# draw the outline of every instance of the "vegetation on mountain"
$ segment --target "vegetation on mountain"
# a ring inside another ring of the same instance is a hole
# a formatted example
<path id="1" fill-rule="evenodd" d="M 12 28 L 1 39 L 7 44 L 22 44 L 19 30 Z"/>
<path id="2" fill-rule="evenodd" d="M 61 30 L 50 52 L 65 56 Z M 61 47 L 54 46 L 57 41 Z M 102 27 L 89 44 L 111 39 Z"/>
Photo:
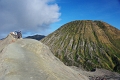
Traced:
<path id="1" fill-rule="evenodd" d="M 119 72 L 120 74 L 120 30 L 119 30 L 112 26 L 106 23 L 101 21 L 83 20 L 77 20 L 65 24 L 62 26 L 57 30 L 41 40 L 43 43 L 49 46 L 51 50 L 54 54 L 56 56 L 67 65 L 71 66 L 73 65 L 79 67 L 81 67 L 87 70 L 92 70 L 96 68 L 104 68 L 109 70 Z"/>

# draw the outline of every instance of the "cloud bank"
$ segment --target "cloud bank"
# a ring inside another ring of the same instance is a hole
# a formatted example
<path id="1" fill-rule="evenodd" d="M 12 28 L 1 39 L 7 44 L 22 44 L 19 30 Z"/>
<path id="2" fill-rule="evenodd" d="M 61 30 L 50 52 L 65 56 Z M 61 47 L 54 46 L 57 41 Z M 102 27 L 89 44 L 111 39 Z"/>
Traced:
<path id="1" fill-rule="evenodd" d="M 59 12 L 59 7 L 55 2 L 54 0 L 0 0 L 0 35 L 1 33 L 0 37 L 1 37 L 7 34 L 12 31 L 16 30 L 20 30 L 24 33 L 30 32 L 33 33 L 38 32 L 42 32 L 47 29 L 49 28 L 50 24 L 54 23 L 55 22 L 59 21 L 59 18 L 61 14 Z"/>

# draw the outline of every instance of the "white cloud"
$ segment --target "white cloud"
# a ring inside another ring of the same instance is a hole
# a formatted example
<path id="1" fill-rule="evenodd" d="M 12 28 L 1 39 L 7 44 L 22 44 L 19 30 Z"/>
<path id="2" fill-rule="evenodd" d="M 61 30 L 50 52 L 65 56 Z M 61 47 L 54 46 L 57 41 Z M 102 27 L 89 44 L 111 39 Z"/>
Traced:
<path id="1" fill-rule="evenodd" d="M 49 28 L 50 24 L 55 23 L 53 22 L 59 21 L 60 14 L 59 11 L 59 7 L 55 2 L 54 0 L 0 0 L 0 31 L 1 37 L 3 34 L 7 34 L 11 31 L 18 30 L 23 30 L 21 31 L 25 32 L 29 31 L 33 33 L 38 32 L 42 32 L 47 29 Z"/>

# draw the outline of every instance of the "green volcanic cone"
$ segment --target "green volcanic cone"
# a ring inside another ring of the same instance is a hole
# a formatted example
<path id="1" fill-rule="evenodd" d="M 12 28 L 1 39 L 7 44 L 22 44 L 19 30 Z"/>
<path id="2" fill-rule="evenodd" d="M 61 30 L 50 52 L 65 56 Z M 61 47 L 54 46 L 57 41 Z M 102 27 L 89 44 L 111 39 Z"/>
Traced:
<path id="1" fill-rule="evenodd" d="M 59 28 L 59 29 L 49 35 L 41 40 L 44 43 L 49 46 L 51 50 L 54 54 L 56 56 L 67 65 L 71 66 L 73 65 L 79 67 L 81 67 L 87 70 L 91 70 L 97 67 L 98 68 L 104 68 L 109 70 L 119 72 L 120 74 L 120 30 L 119 30 L 112 26 L 106 23 L 101 21 L 83 20 L 76 20 L 78 21 L 74 21 L 67 23 Z"/>

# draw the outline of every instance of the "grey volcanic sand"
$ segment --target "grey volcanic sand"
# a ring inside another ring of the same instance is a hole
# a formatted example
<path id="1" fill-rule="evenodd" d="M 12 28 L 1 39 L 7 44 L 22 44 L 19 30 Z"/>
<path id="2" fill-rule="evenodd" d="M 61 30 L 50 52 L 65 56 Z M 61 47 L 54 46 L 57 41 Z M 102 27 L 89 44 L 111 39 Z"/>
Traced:
<path id="1" fill-rule="evenodd" d="M 88 77 L 85 76 L 81 74 L 77 71 L 70 68 L 71 67 L 66 66 L 57 58 L 53 55 L 47 46 L 36 40 L 28 39 L 23 39 L 17 40 L 13 39 L 11 35 L 10 34 L 7 38 L 2 41 L 0 41 L 0 75 L 0 80 L 88 80 Z M 16 42 L 11 42 L 13 40 Z"/>

